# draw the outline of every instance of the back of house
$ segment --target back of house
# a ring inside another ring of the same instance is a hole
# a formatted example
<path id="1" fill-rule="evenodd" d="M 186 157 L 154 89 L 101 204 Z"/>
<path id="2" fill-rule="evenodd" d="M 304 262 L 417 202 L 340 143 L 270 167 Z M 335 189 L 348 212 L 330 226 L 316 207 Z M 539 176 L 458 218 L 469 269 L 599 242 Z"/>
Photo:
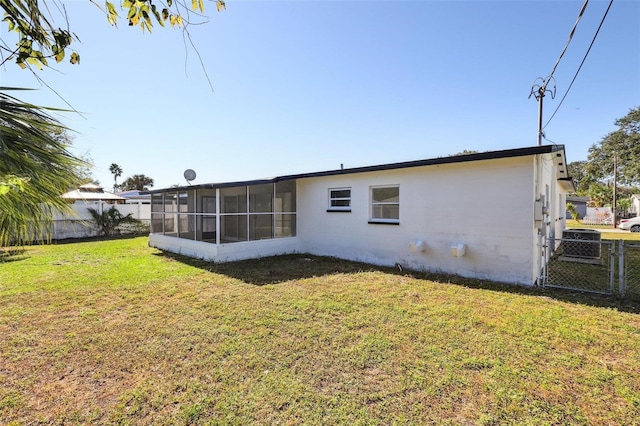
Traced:
<path id="1" fill-rule="evenodd" d="M 528 285 L 535 284 L 548 254 L 544 249 L 547 239 L 561 233 L 565 223 L 565 196 L 572 185 L 566 171 L 564 147 L 549 145 L 337 170 L 284 176 L 263 180 L 206 184 L 152 191 L 152 225 L 150 245 L 161 249 L 219 262 L 298 252 L 330 256 L 388 266 L 398 265 L 410 269 L 457 274 L 462 276 Z"/>

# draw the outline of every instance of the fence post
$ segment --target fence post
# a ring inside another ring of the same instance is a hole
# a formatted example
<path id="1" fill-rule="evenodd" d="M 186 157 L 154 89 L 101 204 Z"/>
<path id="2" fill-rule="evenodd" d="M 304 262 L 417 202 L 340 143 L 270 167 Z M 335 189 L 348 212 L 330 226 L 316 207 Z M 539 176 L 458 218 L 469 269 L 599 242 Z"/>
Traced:
<path id="1" fill-rule="evenodd" d="M 618 289 L 620 297 L 624 297 L 626 292 L 625 284 L 626 278 L 625 280 L 624 251 L 624 240 L 620 239 L 622 240 L 618 240 L 618 281 L 619 287 Z"/>
<path id="2" fill-rule="evenodd" d="M 614 286 L 615 281 L 616 272 L 615 270 L 616 264 L 615 260 L 616 254 L 616 246 L 615 241 L 611 241 L 610 245 L 609 274 L 609 293 L 614 296 L 615 289 L 614 291 L 615 285 Z"/>

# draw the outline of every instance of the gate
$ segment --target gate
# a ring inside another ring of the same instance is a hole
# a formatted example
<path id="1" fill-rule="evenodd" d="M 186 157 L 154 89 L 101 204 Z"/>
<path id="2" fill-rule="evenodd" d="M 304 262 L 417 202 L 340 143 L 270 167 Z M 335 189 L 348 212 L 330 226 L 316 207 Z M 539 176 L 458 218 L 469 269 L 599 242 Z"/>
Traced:
<path id="1" fill-rule="evenodd" d="M 622 297 L 640 300 L 640 244 L 622 243 L 621 240 L 620 249 L 622 255 L 620 258 L 621 262 L 620 267 L 620 281 L 619 292 Z"/>
<path id="2" fill-rule="evenodd" d="M 640 300 L 640 244 L 628 242 L 621 240 L 590 240 L 570 238 L 550 239 L 545 247 L 549 257 L 543 271 L 543 286 L 547 287 L 618 296 L 626 298 Z"/>
<path id="3" fill-rule="evenodd" d="M 615 242 L 607 240 L 588 240 L 572 238 L 563 238 L 561 239 L 548 239 L 547 249 L 551 254 L 546 265 L 544 273 L 544 286 L 549 287 L 612 295 L 614 291 L 615 269 Z"/>

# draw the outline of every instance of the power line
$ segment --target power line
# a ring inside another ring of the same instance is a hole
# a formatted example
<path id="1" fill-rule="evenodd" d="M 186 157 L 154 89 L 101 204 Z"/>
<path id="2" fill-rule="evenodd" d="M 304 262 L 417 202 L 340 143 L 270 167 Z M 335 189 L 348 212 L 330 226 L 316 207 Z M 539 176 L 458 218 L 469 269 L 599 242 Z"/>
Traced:
<path id="1" fill-rule="evenodd" d="M 610 0 L 609 4 L 589 46 L 571 82 L 562 98 L 557 106 L 555 110 L 542 129 L 546 128 L 547 126 L 554 117 L 563 103 L 576 79 L 582 67 L 586 60 L 604 22 L 612 5 L 613 1 L 614 0 Z"/>
<path id="2" fill-rule="evenodd" d="M 580 21 L 586 9 L 589 0 L 585 0 L 585 1 L 574 25 L 570 33 L 566 44 L 563 50 L 557 60 L 549 76 L 550 78 L 555 73 L 556 69 L 559 64 L 569 45 L 573 37 L 579 21 Z"/>
<path id="3" fill-rule="evenodd" d="M 588 4 L 589 0 L 585 0 L 575 23 L 570 33 L 566 44 L 558 58 L 551 72 L 547 78 L 543 79 L 539 77 L 535 80 L 530 93 L 529 98 L 533 95 L 538 102 L 538 145 L 541 145 L 543 134 L 542 118 L 543 104 L 543 99 L 547 91 L 547 86 L 550 81 L 554 80 L 553 74 L 555 73 L 556 69 L 564 55 L 575 33 L 577 26 L 585 11 Z M 555 83 L 552 93 L 552 98 L 555 98 Z M 543 80 L 540 85 L 534 83 L 539 80 Z"/>
<path id="4" fill-rule="evenodd" d="M 551 140 L 546 137 L 546 135 L 543 135 L 543 138 L 547 141 L 554 145 L 561 145 L 561 144 L 555 141 Z"/>

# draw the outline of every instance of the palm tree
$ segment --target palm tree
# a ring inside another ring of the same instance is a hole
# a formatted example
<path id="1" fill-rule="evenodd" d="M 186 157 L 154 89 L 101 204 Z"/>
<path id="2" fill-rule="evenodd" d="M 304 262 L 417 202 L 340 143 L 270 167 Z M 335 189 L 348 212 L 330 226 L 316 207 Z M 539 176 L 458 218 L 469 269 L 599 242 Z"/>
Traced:
<path id="1" fill-rule="evenodd" d="M 113 192 L 117 192 L 118 189 L 117 178 L 121 176 L 123 172 L 122 168 L 117 164 L 116 163 L 112 163 L 109 168 L 109 170 L 114 176 L 114 185 Z"/>
<path id="2" fill-rule="evenodd" d="M 11 243 L 21 245 L 36 240 L 49 239 L 54 212 L 68 210 L 67 202 L 59 196 L 79 184 L 77 169 L 88 165 L 68 151 L 68 142 L 62 135 L 67 129 L 59 122 L 47 114 L 47 111 L 61 111 L 51 108 L 45 108 L 23 102 L 3 92 L 16 89 L 0 87 L 0 246 L 5 246 Z"/>
<path id="3" fill-rule="evenodd" d="M 109 237 L 119 234 L 120 230 L 120 226 L 127 224 L 132 224 L 141 225 L 141 222 L 133 217 L 131 213 L 124 215 L 114 207 L 112 207 L 108 210 L 104 210 L 101 212 L 93 208 L 87 208 L 99 230 L 100 234 Z"/>

